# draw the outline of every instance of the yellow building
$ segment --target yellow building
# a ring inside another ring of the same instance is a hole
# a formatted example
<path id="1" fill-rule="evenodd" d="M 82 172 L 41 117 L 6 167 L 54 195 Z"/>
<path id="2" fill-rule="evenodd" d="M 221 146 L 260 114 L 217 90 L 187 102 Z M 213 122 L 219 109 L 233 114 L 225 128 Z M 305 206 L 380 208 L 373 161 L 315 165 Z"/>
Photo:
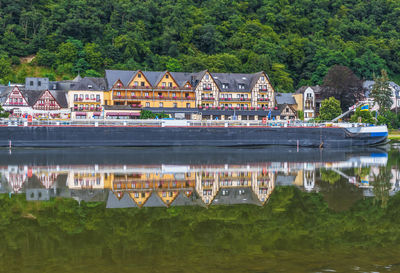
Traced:
<path id="1" fill-rule="evenodd" d="M 68 105 L 71 110 L 71 119 L 97 119 L 101 118 L 103 109 L 103 105 L 105 105 L 105 102 L 108 97 L 108 93 L 106 90 L 106 86 L 104 78 L 95 78 L 85 77 L 69 90 L 67 95 Z"/>
<path id="2" fill-rule="evenodd" d="M 264 117 L 268 114 L 259 111 L 266 111 L 275 107 L 275 92 L 265 72 L 261 72 L 250 74 L 228 73 L 212 73 L 206 70 L 197 73 L 175 72 L 163 71 L 165 72 L 145 71 L 128 71 L 106 70 L 106 80 L 110 94 L 110 101 L 105 100 L 106 105 L 131 105 L 132 108 L 160 111 L 163 109 L 176 109 L 176 113 L 181 109 L 189 109 L 192 114 L 191 119 L 198 109 L 205 110 L 217 110 L 222 112 L 213 115 L 218 116 L 225 116 L 223 110 L 235 110 L 246 111 L 242 113 L 238 113 L 239 119 L 259 119 L 259 117 Z M 211 117 L 206 112 L 203 117 Z"/>

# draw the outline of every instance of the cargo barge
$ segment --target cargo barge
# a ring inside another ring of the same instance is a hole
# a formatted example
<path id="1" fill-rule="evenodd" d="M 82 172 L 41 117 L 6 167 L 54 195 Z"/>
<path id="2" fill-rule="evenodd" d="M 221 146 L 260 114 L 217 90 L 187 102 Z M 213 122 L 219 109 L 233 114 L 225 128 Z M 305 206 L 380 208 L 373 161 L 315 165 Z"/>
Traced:
<path id="1" fill-rule="evenodd" d="M 102 121 L 89 123 L 79 122 L 51 122 L 46 123 L 10 122 L 0 125 L 0 146 L 23 147 L 89 147 L 93 146 L 114 147 L 206 146 L 226 147 L 243 146 L 257 146 L 276 145 L 306 147 L 342 148 L 356 146 L 369 146 L 382 144 L 387 142 L 388 131 L 386 126 L 365 126 L 354 124 L 309 124 L 295 123 L 291 124 L 285 123 L 262 123 L 258 121 L 200 121 L 178 120 L 137 120 L 133 121 L 118 121 L 108 122 Z"/>

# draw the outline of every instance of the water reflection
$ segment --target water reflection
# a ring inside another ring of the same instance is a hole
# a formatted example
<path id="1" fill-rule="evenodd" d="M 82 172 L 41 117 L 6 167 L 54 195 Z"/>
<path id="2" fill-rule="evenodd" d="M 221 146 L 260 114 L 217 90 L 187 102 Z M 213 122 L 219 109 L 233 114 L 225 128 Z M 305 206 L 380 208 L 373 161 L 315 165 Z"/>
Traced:
<path id="1" fill-rule="evenodd" d="M 342 179 L 361 189 L 365 196 L 374 196 L 374 180 L 387 164 L 388 156 L 385 150 L 373 149 L 350 151 L 334 151 L 306 150 L 299 152 L 287 149 L 259 149 L 210 151 L 214 156 L 199 155 L 196 151 L 171 149 L 167 155 L 165 150 L 129 150 L 114 151 L 106 150 L 96 154 L 74 150 L 70 151 L 50 150 L 18 150 L 0 161 L 0 172 L 1 176 L 0 193 L 25 194 L 28 201 L 44 201 L 54 197 L 74 198 L 78 201 L 95 202 L 106 202 L 108 208 L 189 206 L 204 206 L 246 204 L 262 206 L 266 203 L 277 186 L 296 186 L 310 192 L 319 191 L 318 182 L 333 179 Z M 399 190 L 400 172 L 395 166 L 391 168 L 389 195 L 395 194 Z"/>

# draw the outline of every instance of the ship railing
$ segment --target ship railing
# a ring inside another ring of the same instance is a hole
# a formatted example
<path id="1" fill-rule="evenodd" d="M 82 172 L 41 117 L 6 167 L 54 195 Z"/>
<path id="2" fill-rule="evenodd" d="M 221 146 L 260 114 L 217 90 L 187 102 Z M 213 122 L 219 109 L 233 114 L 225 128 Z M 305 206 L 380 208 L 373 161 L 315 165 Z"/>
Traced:
<path id="1" fill-rule="evenodd" d="M 19 118 L 0 119 L 0 125 L 5 126 L 148 126 L 171 127 L 175 126 L 202 127 L 242 127 L 246 126 L 251 127 L 319 127 L 339 127 L 343 128 L 356 127 L 362 127 L 367 126 L 366 124 L 354 123 L 320 123 L 293 121 L 289 122 L 286 120 L 275 121 L 255 120 L 188 120 L 142 119 L 74 119 L 70 120 L 54 119 L 47 119 L 39 120 L 35 119 L 31 122 L 28 122 L 27 119 Z"/>

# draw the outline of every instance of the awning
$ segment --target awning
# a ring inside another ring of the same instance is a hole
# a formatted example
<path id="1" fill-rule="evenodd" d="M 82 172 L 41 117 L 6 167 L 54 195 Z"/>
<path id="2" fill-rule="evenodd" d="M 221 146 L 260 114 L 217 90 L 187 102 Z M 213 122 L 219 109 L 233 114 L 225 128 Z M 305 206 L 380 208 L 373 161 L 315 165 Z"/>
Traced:
<path id="1" fill-rule="evenodd" d="M 76 116 L 86 116 L 87 113 L 83 112 L 76 112 Z"/>

